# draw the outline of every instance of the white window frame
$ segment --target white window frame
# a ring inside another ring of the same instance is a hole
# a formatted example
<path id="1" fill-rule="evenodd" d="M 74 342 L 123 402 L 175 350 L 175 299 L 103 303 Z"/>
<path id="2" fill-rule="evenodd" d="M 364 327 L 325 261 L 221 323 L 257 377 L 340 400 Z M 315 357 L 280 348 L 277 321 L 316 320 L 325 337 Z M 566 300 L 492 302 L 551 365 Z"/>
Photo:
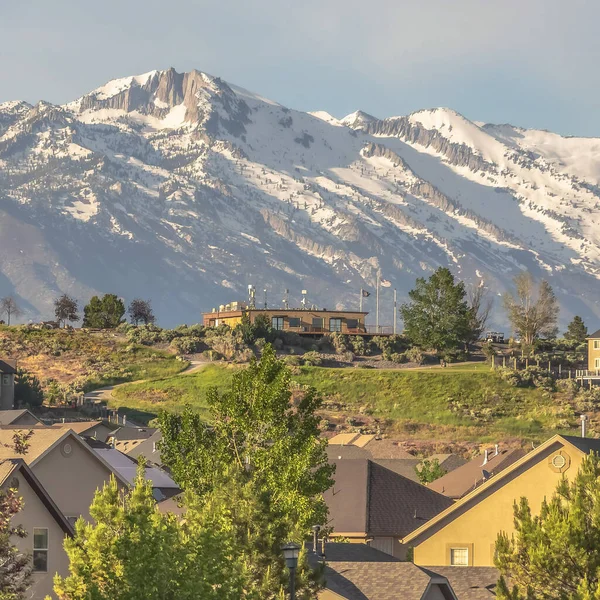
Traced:
<path id="1" fill-rule="evenodd" d="M 596 370 L 600 370 L 600 358 L 595 358 L 595 368 Z"/>
<path id="2" fill-rule="evenodd" d="M 450 566 L 469 566 L 469 547 L 460 547 L 450 547 Z M 457 563 L 454 560 L 454 552 L 456 551 L 465 552 L 465 562 Z"/>
<path id="3" fill-rule="evenodd" d="M 33 527 L 33 533 L 32 538 L 33 550 L 32 555 L 33 569 L 32 569 L 34 573 L 47 573 L 49 564 L 49 529 L 46 527 Z M 46 560 L 46 570 L 39 570 L 35 568 L 35 562 L 34 557 L 36 552 L 45 552 Z M 36 542 L 36 531 L 42 531 L 42 530 L 46 532 L 46 548 L 36 548 L 35 544 Z"/>
<path id="4" fill-rule="evenodd" d="M 593 349 L 596 350 L 600 350 L 600 340 L 593 340 Z"/>

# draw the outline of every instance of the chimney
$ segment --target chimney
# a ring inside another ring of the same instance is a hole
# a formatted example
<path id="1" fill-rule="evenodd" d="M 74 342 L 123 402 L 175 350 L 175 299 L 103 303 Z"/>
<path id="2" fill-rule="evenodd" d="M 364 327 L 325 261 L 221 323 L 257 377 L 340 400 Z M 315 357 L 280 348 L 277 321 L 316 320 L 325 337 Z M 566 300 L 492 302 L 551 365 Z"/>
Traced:
<path id="1" fill-rule="evenodd" d="M 313 551 L 317 556 L 318 554 L 318 541 L 320 529 L 321 527 L 318 525 L 314 525 L 312 526 L 313 536 Z"/>
<path id="2" fill-rule="evenodd" d="M 499 444 L 495 444 L 495 452 L 494 456 L 498 456 L 499 452 Z"/>
<path id="3" fill-rule="evenodd" d="M 581 424 L 581 437 L 584 438 L 586 437 L 586 432 L 587 426 L 586 428 L 587 417 L 584 413 L 580 416 Z"/>
<path id="4" fill-rule="evenodd" d="M 488 451 L 486 448 L 484 456 L 484 460 L 482 464 L 482 466 L 487 464 L 488 462 Z"/>

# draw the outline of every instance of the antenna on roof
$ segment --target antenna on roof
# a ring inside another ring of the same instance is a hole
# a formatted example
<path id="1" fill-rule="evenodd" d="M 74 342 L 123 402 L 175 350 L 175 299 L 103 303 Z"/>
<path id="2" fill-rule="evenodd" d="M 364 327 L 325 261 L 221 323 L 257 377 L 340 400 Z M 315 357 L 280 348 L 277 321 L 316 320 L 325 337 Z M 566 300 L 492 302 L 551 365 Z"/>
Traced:
<path id="1" fill-rule="evenodd" d="M 248 286 L 248 300 L 249 308 L 254 309 L 255 307 L 255 295 L 256 291 L 254 286 L 250 283 Z"/>
<path id="2" fill-rule="evenodd" d="M 307 290 L 303 289 L 301 293 L 302 293 L 302 298 L 301 303 L 304 310 L 306 307 L 307 297 L 306 299 L 307 294 Z"/>
<path id="3" fill-rule="evenodd" d="M 284 307 L 287 311 L 289 308 L 289 289 L 286 288 L 284 292 L 284 296 L 283 301 Z"/>
<path id="4" fill-rule="evenodd" d="M 267 290 L 266 288 L 263 290 L 264 294 L 264 309 L 266 310 L 268 305 L 267 304 Z"/>

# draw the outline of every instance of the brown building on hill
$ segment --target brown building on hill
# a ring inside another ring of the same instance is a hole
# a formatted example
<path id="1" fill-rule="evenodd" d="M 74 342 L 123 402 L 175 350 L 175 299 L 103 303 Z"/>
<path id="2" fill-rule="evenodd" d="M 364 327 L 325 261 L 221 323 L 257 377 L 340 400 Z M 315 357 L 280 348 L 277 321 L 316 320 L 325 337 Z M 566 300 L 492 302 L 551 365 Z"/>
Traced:
<path id="1" fill-rule="evenodd" d="M 500 449 L 497 444 L 493 450 L 486 450 L 484 454 L 480 455 L 429 484 L 428 488 L 455 500 L 458 500 L 522 457 L 526 453 L 521 449 Z"/>
<path id="2" fill-rule="evenodd" d="M 0 410 L 10 410 L 14 408 L 14 395 L 15 379 L 17 364 L 16 360 L 4 359 L 0 359 Z"/>
<path id="3" fill-rule="evenodd" d="M 371 546 L 397 558 L 404 558 L 407 549 L 398 542 L 405 535 L 421 526 L 428 520 L 453 504 L 452 500 L 416 482 L 370 460 L 362 459 L 343 459 L 336 461 L 335 483 L 324 495 L 329 511 L 330 521 L 328 525 L 333 527 L 333 537 L 338 536 L 349 538 L 351 542 L 368 542 Z"/>
<path id="4" fill-rule="evenodd" d="M 326 333 L 335 332 L 347 334 L 369 334 L 365 322 L 367 312 L 353 311 L 343 311 L 320 309 L 269 309 L 251 308 L 240 302 L 235 302 L 221 306 L 207 313 L 203 313 L 203 324 L 207 327 L 214 327 L 225 324 L 233 328 L 242 321 L 242 316 L 247 315 L 252 324 L 258 315 L 266 315 L 273 329 L 294 332 L 299 334 L 322 335 Z"/>

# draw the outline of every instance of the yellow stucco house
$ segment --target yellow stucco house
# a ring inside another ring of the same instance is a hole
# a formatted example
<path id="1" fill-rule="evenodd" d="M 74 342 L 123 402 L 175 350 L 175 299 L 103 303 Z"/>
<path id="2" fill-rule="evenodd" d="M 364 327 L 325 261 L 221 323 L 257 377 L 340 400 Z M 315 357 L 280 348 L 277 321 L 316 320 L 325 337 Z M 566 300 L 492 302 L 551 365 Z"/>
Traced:
<path id="1" fill-rule="evenodd" d="M 498 533 L 502 531 L 513 532 L 513 503 L 523 497 L 527 498 L 533 511 L 538 511 L 544 498 L 550 499 L 562 477 L 569 478 L 576 474 L 585 455 L 591 452 L 600 453 L 600 440 L 576 437 L 555 435 L 495 476 L 490 477 L 487 481 L 404 538 L 401 543 L 414 548 L 414 564 L 421 566 L 469 566 L 486 567 L 493 566 L 494 547 Z"/>
<path id="2" fill-rule="evenodd" d="M 588 342 L 588 371 L 594 371 L 600 373 L 600 329 L 592 334 L 587 338 Z"/>

